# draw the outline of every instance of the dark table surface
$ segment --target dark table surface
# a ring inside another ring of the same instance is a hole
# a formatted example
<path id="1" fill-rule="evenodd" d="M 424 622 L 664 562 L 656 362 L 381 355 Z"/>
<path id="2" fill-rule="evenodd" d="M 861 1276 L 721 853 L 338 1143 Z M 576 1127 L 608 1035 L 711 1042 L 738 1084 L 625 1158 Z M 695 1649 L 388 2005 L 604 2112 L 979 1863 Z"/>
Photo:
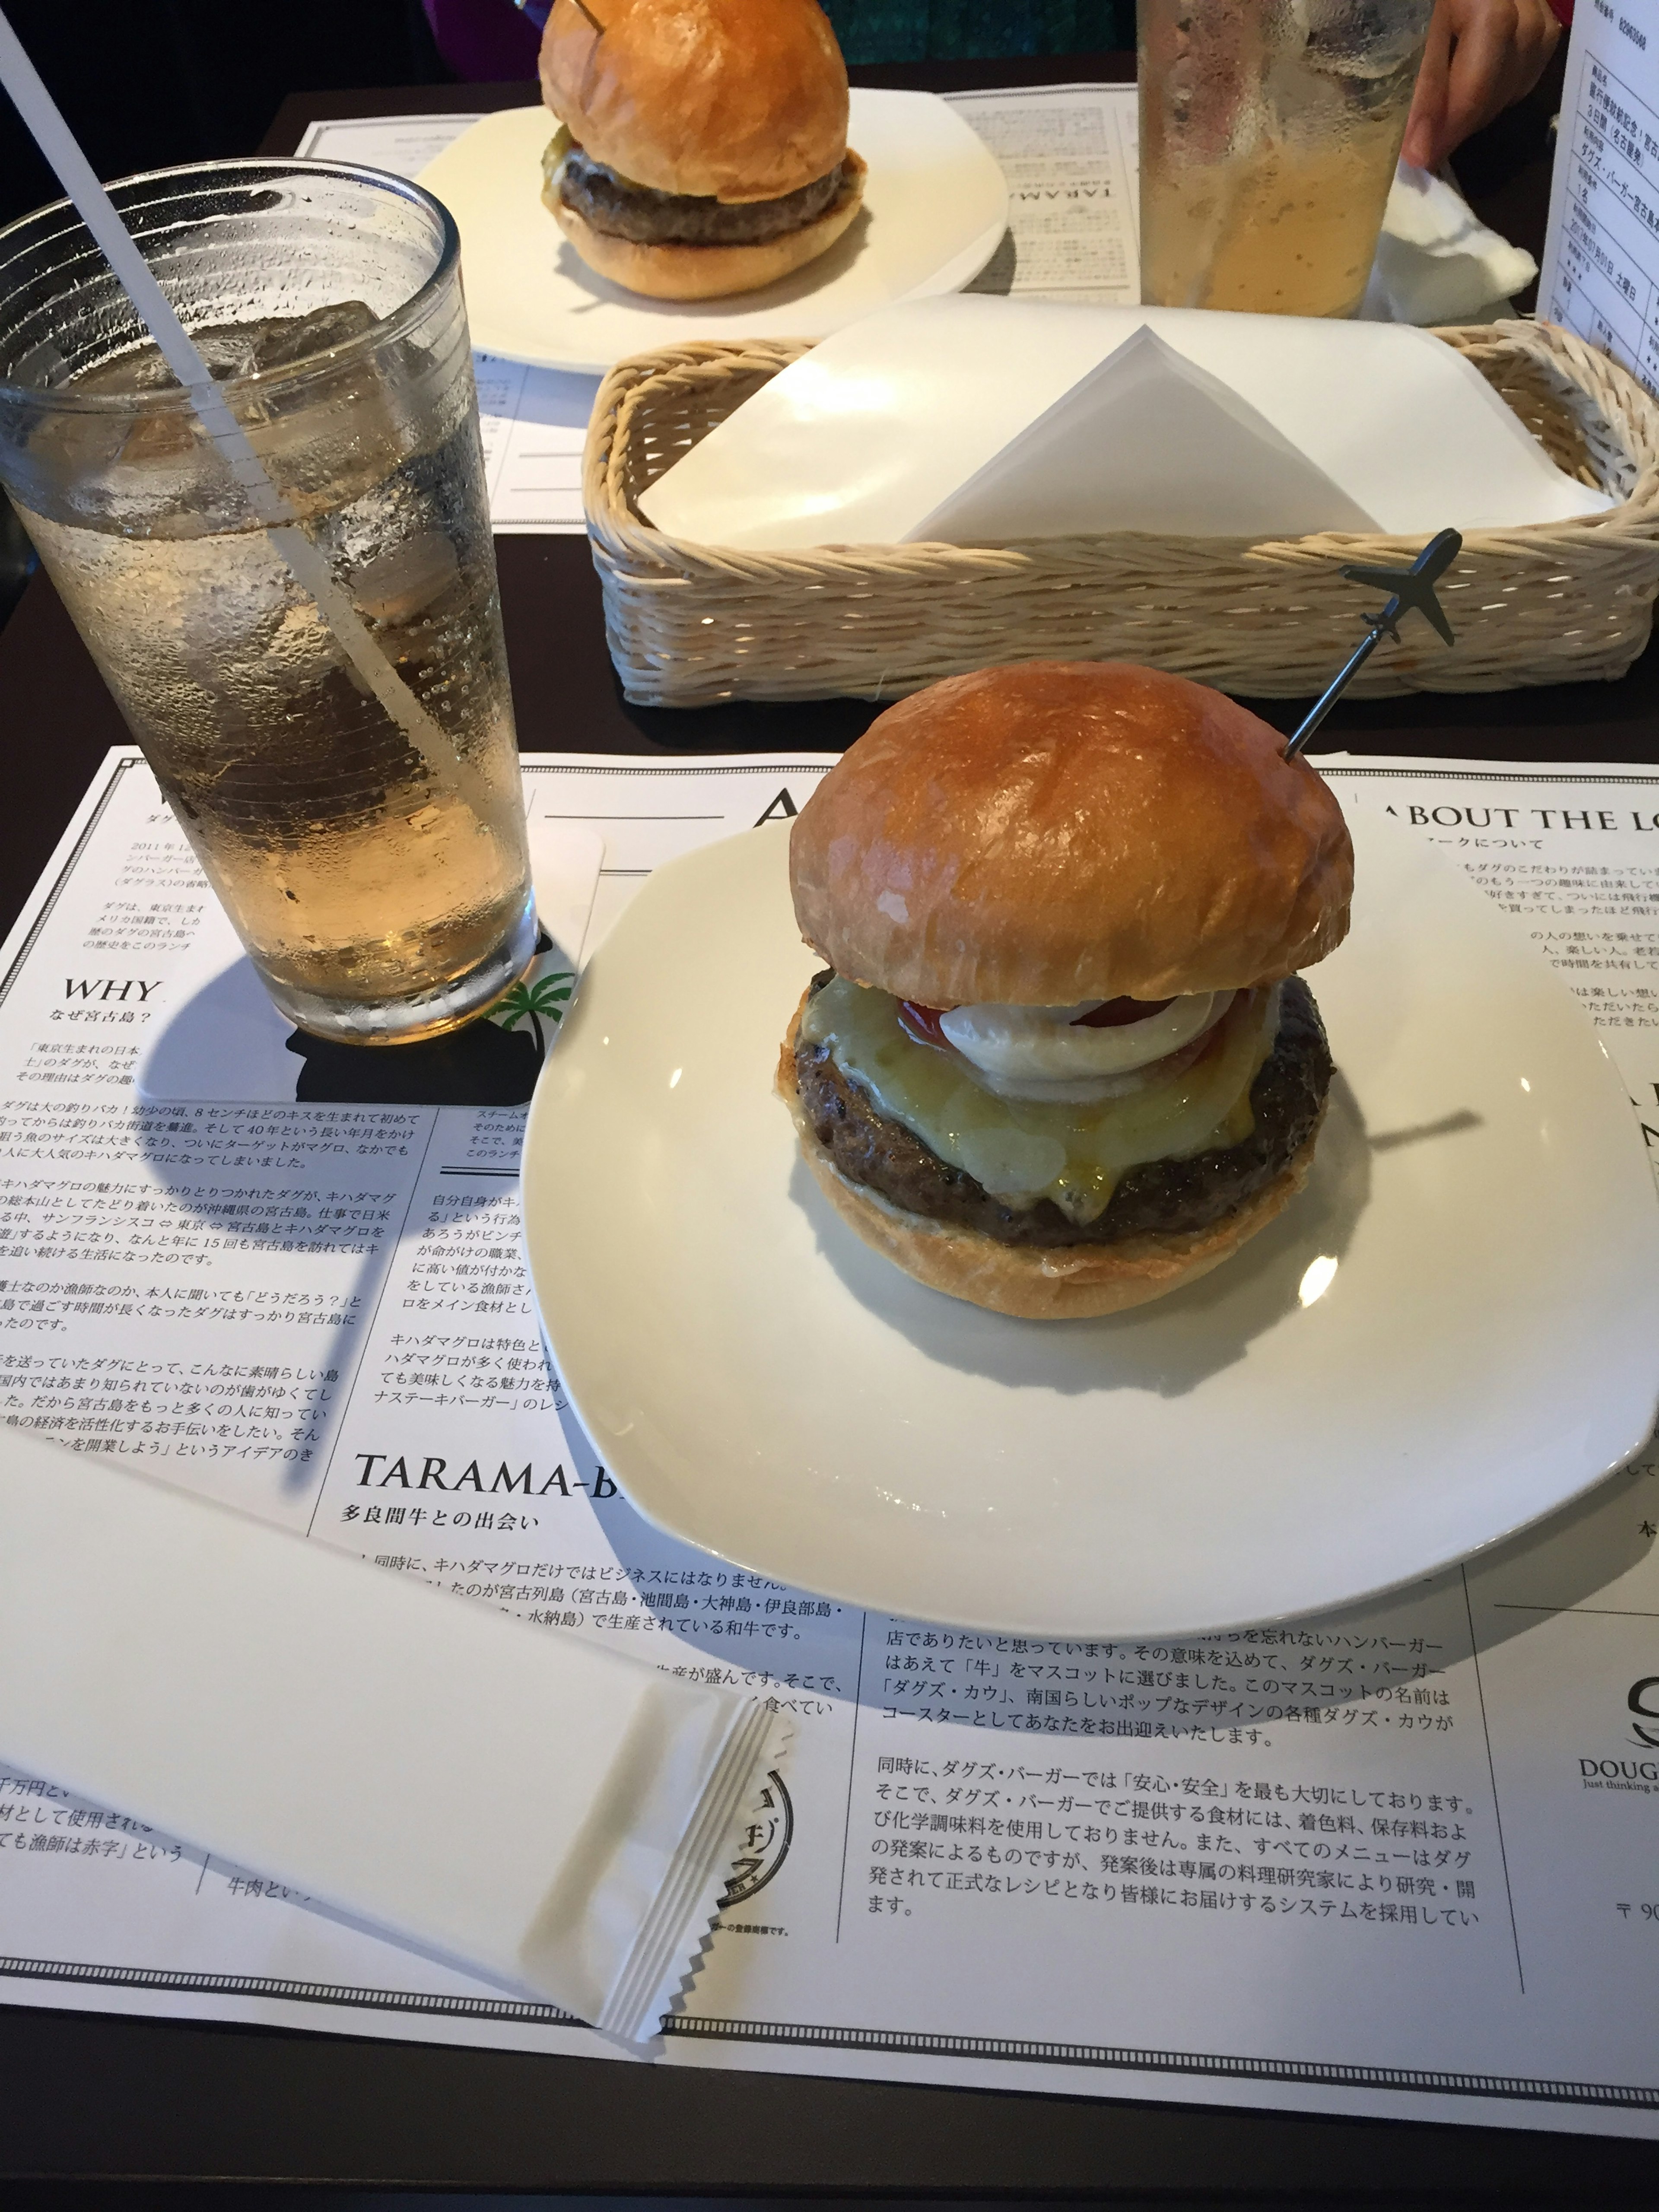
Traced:
<path id="1" fill-rule="evenodd" d="M 1076 2196 L 1129 2203 L 1659 2202 L 1659 2159 L 1651 2145 L 1596 2137 L 1060 2097 L 664 2068 L 0 2007 L 0 2181 L 313 2185 L 610 2194 Z M 843 748 L 878 710 L 856 702 L 672 712 L 624 703 L 605 650 L 598 583 L 581 538 L 506 537 L 496 546 L 523 746 L 671 756 L 696 750 Z M 37 574 L 0 638 L 0 675 L 11 800 L 0 813 L 0 908 L 12 919 L 106 748 L 129 735 L 47 580 Z M 1338 709 L 1318 741 L 1332 750 L 1482 758 L 1659 761 L 1659 651 L 1651 650 L 1621 682 L 1474 697 L 1425 695 Z M 515 84 L 294 95 L 276 118 L 263 150 L 290 152 L 311 118 L 526 105 L 534 89 Z M 1467 175 L 1479 211 L 1537 252 L 1549 170 L 1541 141 L 1492 146 Z M 1129 78 L 1133 57 L 1097 55 L 854 71 L 854 81 L 929 88 Z M 1288 728 L 1297 708 L 1279 701 L 1261 710 Z"/>

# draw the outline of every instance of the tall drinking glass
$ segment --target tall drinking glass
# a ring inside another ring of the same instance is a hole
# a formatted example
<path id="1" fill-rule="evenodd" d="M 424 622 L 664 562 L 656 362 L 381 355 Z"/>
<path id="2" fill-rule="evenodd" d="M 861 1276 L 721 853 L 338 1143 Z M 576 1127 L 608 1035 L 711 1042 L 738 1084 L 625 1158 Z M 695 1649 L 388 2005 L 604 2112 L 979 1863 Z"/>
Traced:
<path id="1" fill-rule="evenodd" d="M 456 233 L 447 210 L 418 187 L 386 174 L 331 164 L 249 160 L 153 173 L 117 184 L 111 191 L 274 483 L 419 708 L 400 721 L 375 697 L 277 551 L 69 203 L 52 205 L 0 231 L 0 477 L 277 1007 L 302 1029 L 341 1040 L 390 1044 L 436 1035 L 468 1019 L 513 984 L 533 954 L 535 919 Z"/>
<path id="2" fill-rule="evenodd" d="M 1432 0 L 1139 0 L 1142 298 L 1150 304 L 1316 316 L 1352 316 L 1364 297 L 1432 13 Z"/>

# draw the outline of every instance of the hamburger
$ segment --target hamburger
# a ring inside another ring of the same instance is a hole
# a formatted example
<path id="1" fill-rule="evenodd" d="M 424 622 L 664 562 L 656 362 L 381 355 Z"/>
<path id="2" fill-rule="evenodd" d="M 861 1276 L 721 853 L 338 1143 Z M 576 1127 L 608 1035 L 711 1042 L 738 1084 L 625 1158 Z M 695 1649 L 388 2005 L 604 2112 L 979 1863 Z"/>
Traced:
<path id="1" fill-rule="evenodd" d="M 544 100 L 562 125 L 544 155 L 544 202 L 584 261 L 603 277 L 655 299 L 694 300 L 750 291 L 787 276 L 824 253 L 852 224 L 861 202 L 866 164 L 848 148 L 848 93 L 846 70 L 833 31 L 816 0 L 556 0 L 544 29 L 538 64 Z"/>
<path id="2" fill-rule="evenodd" d="M 789 867 L 802 937 L 824 960 L 789 1025 L 777 1073 L 808 1167 L 839 1215 L 878 1250 L 931 1287 L 1010 1316 L 1054 1319 L 1107 1314 L 1158 1297 L 1216 1267 L 1282 1210 L 1306 1181 L 1334 1069 L 1319 1014 L 1300 974 L 1346 934 L 1353 856 L 1340 808 L 1320 777 L 1255 714 L 1201 684 L 1127 664 L 1034 663 L 951 678 L 892 706 L 826 776 L 792 826 Z"/>

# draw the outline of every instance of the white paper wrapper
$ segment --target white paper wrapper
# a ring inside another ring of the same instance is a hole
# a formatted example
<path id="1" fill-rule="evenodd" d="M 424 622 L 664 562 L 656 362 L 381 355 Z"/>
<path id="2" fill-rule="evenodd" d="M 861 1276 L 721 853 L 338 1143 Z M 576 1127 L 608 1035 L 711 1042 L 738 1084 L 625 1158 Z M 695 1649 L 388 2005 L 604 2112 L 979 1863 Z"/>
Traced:
<path id="1" fill-rule="evenodd" d="M 731 1691 L 696 1684 L 442 1593 L 170 1488 L 12 1432 L 0 1449 L 0 1759 L 491 1976 L 532 1989 L 619 2039 L 648 2038 L 694 1966 L 740 1846 L 740 1826 L 775 1754 L 776 1717 Z M 434 1818 L 435 1804 L 466 1803 L 465 1821 Z"/>
<path id="2" fill-rule="evenodd" d="M 1604 512 L 1612 501 L 1563 474 L 1468 361 L 1426 332 L 1395 325 L 1139 307 L 1088 307 L 961 295 L 894 306 L 829 337 L 757 391 L 647 489 L 639 506 L 659 531 L 691 542 L 757 550 L 933 541 L 974 544 L 1015 537 L 1129 530 L 1201 536 L 1295 536 L 1324 529 L 1426 535 L 1440 528 L 1505 527 Z"/>

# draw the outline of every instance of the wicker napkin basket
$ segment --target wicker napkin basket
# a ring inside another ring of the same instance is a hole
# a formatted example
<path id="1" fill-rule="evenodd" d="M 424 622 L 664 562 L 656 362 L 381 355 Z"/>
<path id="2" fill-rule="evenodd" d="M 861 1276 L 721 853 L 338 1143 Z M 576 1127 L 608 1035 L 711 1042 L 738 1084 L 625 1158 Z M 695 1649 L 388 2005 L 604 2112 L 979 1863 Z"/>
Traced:
<path id="1" fill-rule="evenodd" d="M 653 529 L 635 505 L 652 481 L 809 344 L 807 341 L 684 343 L 620 362 L 602 382 L 586 446 L 583 495 L 613 658 L 629 701 L 682 708 L 729 701 L 896 696 L 946 676 L 994 664 L 1035 659 L 1123 659 L 1154 665 L 1248 696 L 1300 697 L 1318 691 L 1358 639 L 1364 596 L 1339 575 L 1343 562 L 1398 562 L 1419 550 L 1416 541 L 1340 532 L 1269 543 L 1124 532 L 1020 540 L 971 548 L 923 544 L 750 552 L 678 541 Z M 1567 474 L 1613 492 L 1623 503 L 1591 519 L 1466 534 L 1462 556 L 1440 588 L 1457 635 L 1450 650 L 1416 621 L 1377 652 L 1353 688 L 1358 693 L 1491 690 L 1620 676 L 1647 643 L 1659 580 L 1659 404 L 1607 356 L 1554 325 L 1511 321 L 1437 332 L 1472 362 Z"/>

